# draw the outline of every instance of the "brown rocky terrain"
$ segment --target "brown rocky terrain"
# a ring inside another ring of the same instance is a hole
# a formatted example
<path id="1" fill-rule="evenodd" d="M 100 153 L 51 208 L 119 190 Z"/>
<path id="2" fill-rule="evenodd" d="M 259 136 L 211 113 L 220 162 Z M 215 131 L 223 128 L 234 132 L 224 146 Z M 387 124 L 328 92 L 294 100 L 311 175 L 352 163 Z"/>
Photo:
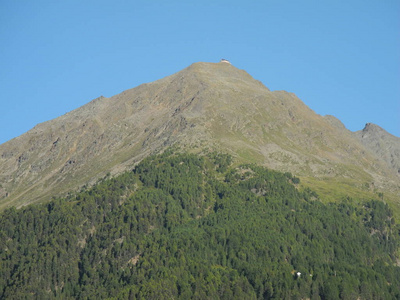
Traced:
<path id="1" fill-rule="evenodd" d="M 366 184 L 389 195 L 398 195 L 400 182 L 399 167 L 400 139 L 389 134 L 376 125 L 368 125 L 363 131 L 354 133 L 346 129 L 340 121 L 331 116 L 322 117 L 314 112 L 293 94 L 283 91 L 271 91 L 244 71 L 225 63 L 195 63 L 184 70 L 160 80 L 131 89 L 109 98 L 100 97 L 79 108 L 60 117 L 38 125 L 26 133 L 1 145 L 0 150 L 0 209 L 13 205 L 18 207 L 37 201 L 45 201 L 53 196 L 60 195 L 94 182 L 108 173 L 116 174 L 133 167 L 135 163 L 151 153 L 156 153 L 172 145 L 191 151 L 217 150 L 231 153 L 238 162 L 255 162 L 282 171 L 290 171 L 315 187 L 317 191 L 325 194 L 349 187 L 359 190 Z"/>

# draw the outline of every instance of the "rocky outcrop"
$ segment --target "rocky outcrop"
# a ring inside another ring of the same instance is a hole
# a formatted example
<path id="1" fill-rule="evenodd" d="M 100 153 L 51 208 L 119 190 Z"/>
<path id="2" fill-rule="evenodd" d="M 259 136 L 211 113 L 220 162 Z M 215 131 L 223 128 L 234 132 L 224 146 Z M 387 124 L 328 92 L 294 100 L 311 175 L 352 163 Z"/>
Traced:
<path id="1" fill-rule="evenodd" d="M 367 123 L 364 128 L 365 129 L 355 132 L 354 134 L 368 150 L 375 154 L 381 160 L 389 166 L 394 172 L 398 174 L 400 179 L 400 138 L 392 135 L 379 126 L 372 123 Z"/>

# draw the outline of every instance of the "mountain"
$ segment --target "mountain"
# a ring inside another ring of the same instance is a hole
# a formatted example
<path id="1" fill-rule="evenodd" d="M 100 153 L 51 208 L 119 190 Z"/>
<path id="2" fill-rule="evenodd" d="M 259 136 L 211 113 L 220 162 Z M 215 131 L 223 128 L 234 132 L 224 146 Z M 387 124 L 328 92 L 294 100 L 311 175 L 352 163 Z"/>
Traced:
<path id="1" fill-rule="evenodd" d="M 0 209 L 11 205 L 19 207 L 33 202 L 49 200 L 53 196 L 63 194 L 95 182 L 109 173 L 114 175 L 133 168 L 136 163 L 150 154 L 161 152 L 171 146 L 195 152 L 214 151 L 229 152 L 237 162 L 253 162 L 282 171 L 289 171 L 302 178 L 303 182 L 314 187 L 318 193 L 329 195 L 359 194 L 360 189 L 364 192 L 385 191 L 385 198 L 400 194 L 399 182 L 400 176 L 389 159 L 380 157 L 379 145 L 371 141 L 366 144 L 359 134 L 350 132 L 334 117 L 324 117 L 315 113 L 293 94 L 283 91 L 271 91 L 260 82 L 251 77 L 248 73 L 222 61 L 221 63 L 196 63 L 177 73 L 157 81 L 139 86 L 109 98 L 100 97 L 79 108 L 53 120 L 40 124 L 21 136 L 0 145 Z M 390 154 L 399 152 L 398 144 L 399 138 L 393 137 L 383 139 L 391 145 Z"/>

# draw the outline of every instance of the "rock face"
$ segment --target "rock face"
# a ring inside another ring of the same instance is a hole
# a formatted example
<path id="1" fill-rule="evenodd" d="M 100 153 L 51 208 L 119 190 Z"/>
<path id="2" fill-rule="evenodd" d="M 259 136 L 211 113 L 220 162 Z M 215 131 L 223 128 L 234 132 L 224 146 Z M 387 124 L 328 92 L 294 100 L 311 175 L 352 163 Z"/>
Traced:
<path id="1" fill-rule="evenodd" d="M 224 62 L 218 63 L 196 63 L 177 73 L 163 79 L 128 90 L 110 98 L 100 97 L 79 108 L 53 120 L 40 124 L 21 136 L 0 145 L 0 209 L 10 205 L 21 206 L 35 201 L 48 199 L 53 195 L 58 195 L 94 182 L 107 173 L 115 174 L 133 167 L 135 163 L 150 154 L 158 152 L 173 144 L 192 151 L 219 150 L 230 152 L 239 161 L 260 163 L 271 168 L 292 172 L 299 176 L 350 178 L 362 182 L 366 180 L 390 188 L 397 187 L 399 180 L 398 168 L 399 138 L 387 135 L 384 140 L 389 143 L 392 150 L 383 158 L 378 144 L 360 137 L 362 133 L 351 133 L 335 117 L 323 117 L 316 114 L 293 94 L 283 91 L 271 91 L 244 71 Z M 397 162 L 393 164 L 391 157 Z"/>
<path id="2" fill-rule="evenodd" d="M 396 172 L 400 175 L 400 139 L 394 136 L 387 132 L 382 128 L 372 123 L 367 123 L 363 130 L 358 131 L 353 134 L 357 137 L 366 148 L 378 157 Z"/>

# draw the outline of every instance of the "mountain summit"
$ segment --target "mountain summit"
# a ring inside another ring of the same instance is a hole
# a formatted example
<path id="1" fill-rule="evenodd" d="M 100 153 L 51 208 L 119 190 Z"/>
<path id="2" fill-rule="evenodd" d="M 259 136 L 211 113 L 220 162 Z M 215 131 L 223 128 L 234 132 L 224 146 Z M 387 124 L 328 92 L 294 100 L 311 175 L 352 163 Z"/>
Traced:
<path id="1" fill-rule="evenodd" d="M 19 206 L 49 198 L 94 182 L 108 173 L 115 174 L 131 168 L 139 161 L 150 154 L 159 152 L 172 145 L 191 151 L 221 151 L 231 153 L 238 161 L 259 163 L 274 169 L 291 172 L 311 182 L 331 180 L 356 187 L 371 183 L 376 187 L 393 192 L 398 191 L 399 174 L 396 169 L 397 165 L 379 157 L 379 151 L 372 150 L 359 138 L 360 134 L 349 132 L 335 117 L 323 117 L 315 113 L 293 94 L 283 91 L 272 91 L 244 71 L 224 62 L 216 63 L 196 63 L 175 74 L 154 82 L 141 85 L 109 98 L 100 97 L 79 108 L 53 120 L 40 124 L 21 136 L 0 145 L 0 209 L 10 205 Z M 398 138 L 394 137 L 387 140 L 393 148 L 394 153 L 399 153 Z"/>

